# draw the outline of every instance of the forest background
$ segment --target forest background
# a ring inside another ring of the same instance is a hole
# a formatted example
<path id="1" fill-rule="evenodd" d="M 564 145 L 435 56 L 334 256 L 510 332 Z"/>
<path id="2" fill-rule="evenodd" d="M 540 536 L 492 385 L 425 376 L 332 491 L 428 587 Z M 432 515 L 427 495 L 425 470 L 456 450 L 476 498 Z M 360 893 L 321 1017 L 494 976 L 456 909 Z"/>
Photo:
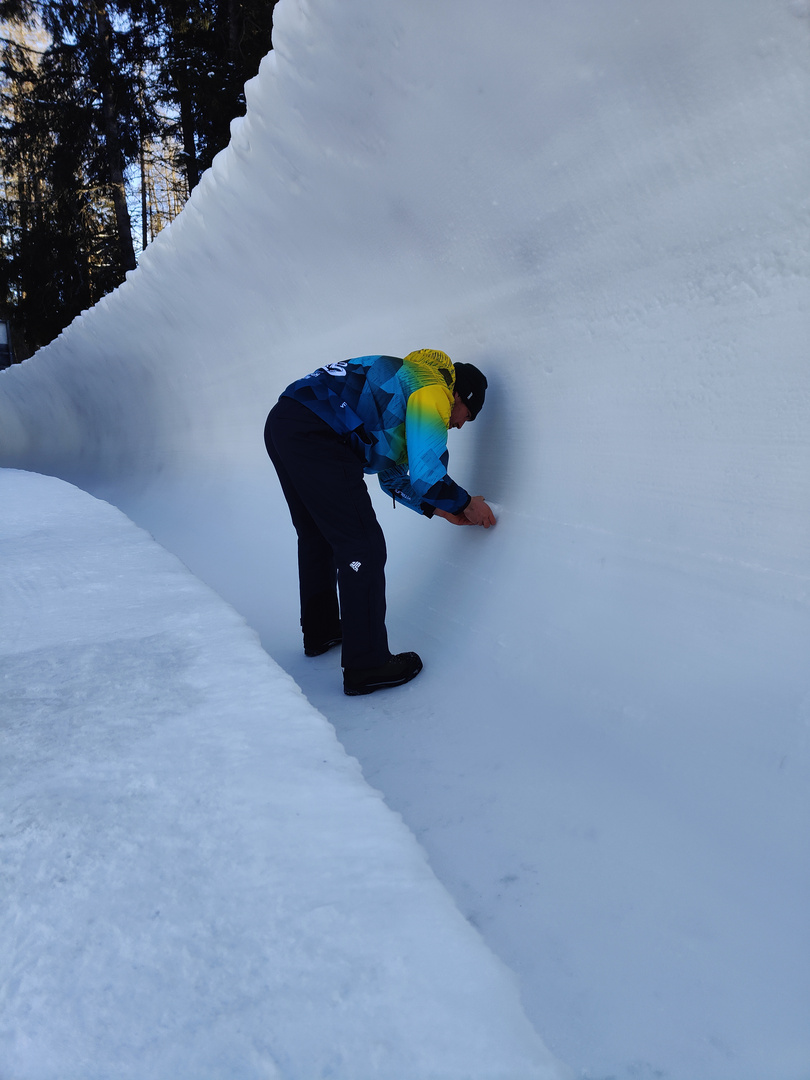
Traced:
<path id="1" fill-rule="evenodd" d="M 214 157 L 229 141 L 231 120 L 245 111 L 244 86 L 272 45 L 272 0 L 0 0 L 0 314 L 11 340 L 10 360 L 21 361 L 50 341 L 80 313 L 118 285 L 136 264 L 138 254 L 178 213 Z"/>

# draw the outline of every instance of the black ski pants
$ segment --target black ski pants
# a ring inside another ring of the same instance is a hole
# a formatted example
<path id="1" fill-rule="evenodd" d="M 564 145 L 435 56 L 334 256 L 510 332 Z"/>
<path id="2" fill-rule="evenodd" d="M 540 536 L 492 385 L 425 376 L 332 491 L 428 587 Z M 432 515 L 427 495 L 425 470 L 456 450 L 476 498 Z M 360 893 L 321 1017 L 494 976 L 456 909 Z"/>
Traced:
<path id="1" fill-rule="evenodd" d="M 302 627 L 306 643 L 327 640 L 341 626 L 343 668 L 379 667 L 390 658 L 385 621 L 385 541 L 366 486 L 362 462 L 346 440 L 308 408 L 293 399 L 282 397 L 268 415 L 265 431 L 266 449 L 276 470 L 298 537 L 298 560 Z"/>

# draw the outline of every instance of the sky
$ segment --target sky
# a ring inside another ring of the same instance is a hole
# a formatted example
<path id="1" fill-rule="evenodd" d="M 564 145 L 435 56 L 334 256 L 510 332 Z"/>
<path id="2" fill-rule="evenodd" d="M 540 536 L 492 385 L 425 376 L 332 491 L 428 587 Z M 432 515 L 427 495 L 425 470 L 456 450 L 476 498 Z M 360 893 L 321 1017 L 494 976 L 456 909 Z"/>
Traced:
<path id="1" fill-rule="evenodd" d="M 663 1076 L 677 1080 L 806 1080 L 810 1066 L 807 971 L 810 477 L 806 193 L 809 6 L 804 0 L 616 1 L 550 2 L 376 4 L 369 0 L 284 0 L 276 7 L 275 49 L 247 89 L 248 111 L 179 218 L 146 250 L 127 282 L 27 363 L 0 375 L 0 465 L 55 475 L 121 508 L 245 618 L 415 837 L 459 911 L 516 979 L 526 1015 L 549 1050 L 585 1080 Z M 327 362 L 377 352 L 399 355 L 426 346 L 479 366 L 491 381 L 484 412 L 449 440 L 451 476 L 498 507 L 496 530 L 459 530 L 376 499 L 388 543 L 389 635 L 393 649 L 417 649 L 426 667 L 410 687 L 354 702 L 342 696 L 336 658 L 303 659 L 297 622 L 293 532 L 260 438 L 266 414 L 287 382 Z"/>

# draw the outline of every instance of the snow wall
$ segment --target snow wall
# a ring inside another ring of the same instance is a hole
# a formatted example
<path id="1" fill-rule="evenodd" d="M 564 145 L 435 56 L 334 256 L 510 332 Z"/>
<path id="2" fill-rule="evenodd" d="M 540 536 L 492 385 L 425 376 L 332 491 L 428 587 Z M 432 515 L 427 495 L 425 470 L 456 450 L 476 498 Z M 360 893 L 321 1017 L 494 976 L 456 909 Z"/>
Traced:
<path id="1" fill-rule="evenodd" d="M 807 1076 L 807 794 L 810 711 L 810 470 L 807 272 L 810 10 L 807 0 L 597 0 L 409 1 L 282 0 L 276 9 L 275 48 L 248 89 L 248 112 L 181 215 L 147 250 L 125 284 L 29 361 L 0 375 L 0 464 L 58 475 L 119 505 L 244 613 L 419 837 L 461 908 L 520 976 L 527 1011 L 556 1054 L 583 1070 L 639 1075 L 796 1078 Z M 450 438 L 452 476 L 500 508 L 496 531 L 454 529 L 378 502 L 388 541 L 391 647 L 419 649 L 426 668 L 409 693 L 349 706 L 339 698 L 336 670 L 300 661 L 291 528 L 261 441 L 265 414 L 288 381 L 326 362 L 375 351 L 398 354 L 433 346 L 485 370 L 491 387 L 482 417 Z"/>

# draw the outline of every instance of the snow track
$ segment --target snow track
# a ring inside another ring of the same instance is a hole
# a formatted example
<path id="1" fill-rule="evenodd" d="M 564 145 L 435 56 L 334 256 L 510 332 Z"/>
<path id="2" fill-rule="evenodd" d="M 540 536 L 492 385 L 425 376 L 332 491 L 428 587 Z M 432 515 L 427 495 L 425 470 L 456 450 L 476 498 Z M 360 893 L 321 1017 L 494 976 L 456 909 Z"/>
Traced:
<path id="1" fill-rule="evenodd" d="M 346 756 L 331 727 L 264 651 L 241 617 L 116 509 L 52 478 L 2 469 L 2 633 L 3 755 L 0 921 L 0 1075 L 34 1080 L 259 1078 L 496 1077 L 562 1077 L 523 1014 L 514 981 L 459 913 L 406 828 L 366 784 L 356 762 Z"/>
<path id="2" fill-rule="evenodd" d="M 808 954 L 810 739 L 810 383 L 806 245 L 810 21 L 807 0 L 604 0 L 476 2 L 284 0 L 277 6 L 276 49 L 248 89 L 249 110 L 178 220 L 149 247 L 128 281 L 28 363 L 0 375 L 0 464 L 57 475 L 117 504 L 233 605 L 336 729 L 339 739 L 416 835 L 461 910 L 518 976 L 525 1010 L 544 1041 L 582 1076 L 682 1080 L 806 1080 L 810 1066 Z M 260 438 L 266 412 L 287 382 L 326 362 L 381 351 L 399 355 L 430 346 L 484 369 L 491 387 L 483 414 L 450 439 L 451 475 L 503 507 L 496 530 L 460 530 L 378 503 L 389 546 L 389 632 L 394 649 L 418 649 L 426 669 L 408 688 L 347 706 L 334 655 L 305 665 L 298 640 L 293 534 Z"/>

